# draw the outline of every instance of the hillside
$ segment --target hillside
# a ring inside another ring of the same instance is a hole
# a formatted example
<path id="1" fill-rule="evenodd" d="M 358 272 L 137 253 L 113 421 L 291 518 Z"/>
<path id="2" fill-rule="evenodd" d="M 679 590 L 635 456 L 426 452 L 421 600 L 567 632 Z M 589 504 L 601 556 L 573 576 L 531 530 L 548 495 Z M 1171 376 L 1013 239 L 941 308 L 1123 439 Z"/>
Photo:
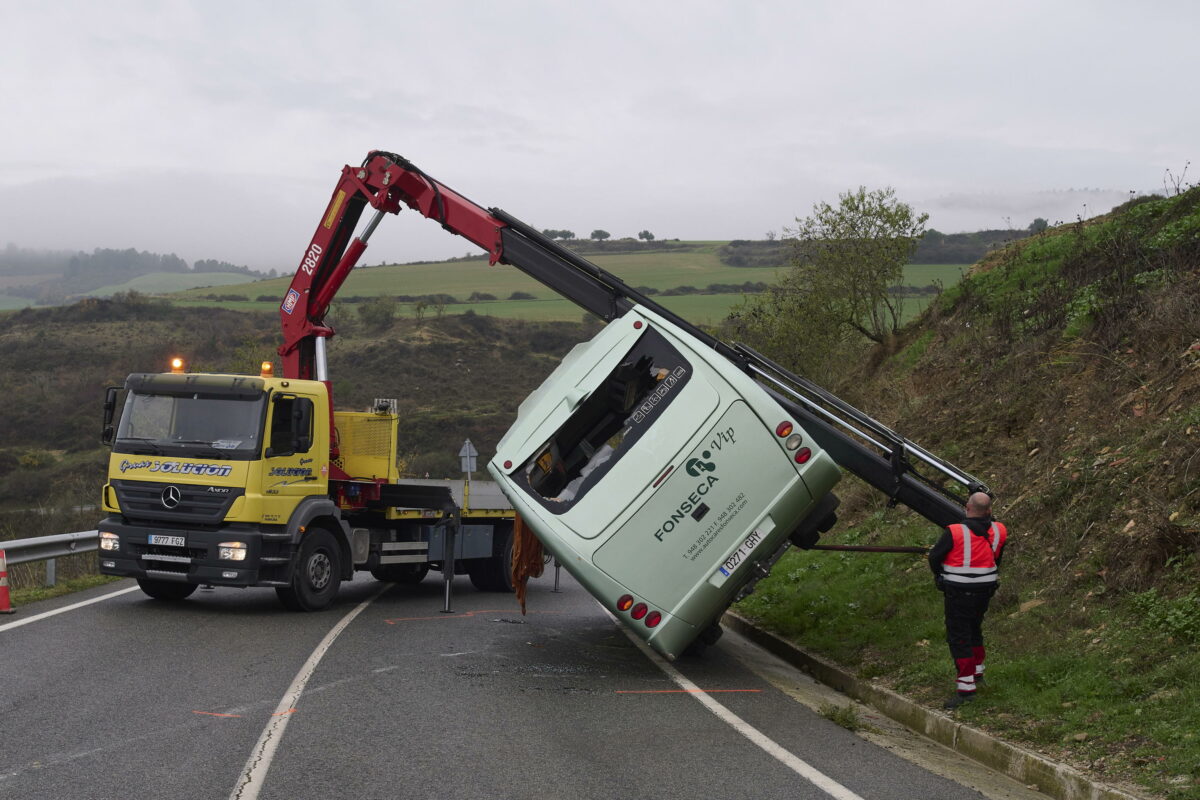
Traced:
<path id="1" fill-rule="evenodd" d="M 28 309 L 0 317 L 0 390 L 9 411 L 0 430 L 0 509 L 57 503 L 92 504 L 103 480 L 106 452 L 98 443 L 103 387 L 121 384 L 130 372 L 166 370 L 170 356 L 183 355 L 192 371 L 257 372 L 261 360 L 274 358 L 279 338 L 277 318 L 264 314 L 249 314 L 219 309 L 187 309 L 136 296 L 110 300 L 90 300 L 62 308 Z M 464 438 L 470 438 L 482 454 L 489 453 L 513 419 L 519 403 L 574 343 L 588 336 L 584 324 L 504 322 L 473 314 L 417 322 L 401 320 L 386 330 L 366 330 L 352 317 L 334 322 L 339 334 L 330 341 L 329 361 L 339 408 L 365 409 L 375 397 L 397 397 L 405 420 L 399 448 L 414 474 L 447 477 L 458 475 L 457 453 Z"/>
<path id="2" fill-rule="evenodd" d="M 1200 188 L 1178 197 L 1137 200 L 1102 218 L 1051 230 L 990 255 L 907 331 L 906 344 L 895 354 L 863 353 L 862 367 L 843 381 L 842 395 L 950 461 L 987 479 L 997 494 L 997 514 L 1015 533 L 989 620 L 991 687 L 957 716 L 1075 764 L 1108 781 L 1132 780 L 1171 798 L 1200 798 L 1200 654 L 1200 290 Z M 743 610 L 794 640 L 855 668 L 862 675 L 938 705 L 952 686 L 938 596 L 923 561 L 907 556 L 789 554 Z M 838 525 L 827 541 L 931 545 L 937 533 L 932 526 L 860 487 L 843 488 L 848 526 Z"/>

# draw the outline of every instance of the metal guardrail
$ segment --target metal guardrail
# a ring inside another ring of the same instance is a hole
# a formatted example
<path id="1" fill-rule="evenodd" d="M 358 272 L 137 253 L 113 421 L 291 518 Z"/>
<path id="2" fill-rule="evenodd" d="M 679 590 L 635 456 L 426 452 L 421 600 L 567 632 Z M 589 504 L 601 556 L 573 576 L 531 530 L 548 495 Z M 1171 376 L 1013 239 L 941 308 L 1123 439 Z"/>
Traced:
<path id="1" fill-rule="evenodd" d="M 46 560 L 46 586 L 55 586 L 55 559 L 79 553 L 92 552 L 98 550 L 98 530 L 87 531 L 5 541 L 0 541 L 0 550 L 5 551 L 7 563 L 11 565 Z"/>

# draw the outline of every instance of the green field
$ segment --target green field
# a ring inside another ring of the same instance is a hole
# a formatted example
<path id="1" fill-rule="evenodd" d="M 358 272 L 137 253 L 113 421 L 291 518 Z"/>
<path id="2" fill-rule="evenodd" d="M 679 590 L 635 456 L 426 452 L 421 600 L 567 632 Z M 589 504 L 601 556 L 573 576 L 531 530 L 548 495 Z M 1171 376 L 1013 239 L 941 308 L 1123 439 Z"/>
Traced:
<path id="1" fill-rule="evenodd" d="M 16 297 L 0 294 L 0 310 L 15 310 L 33 305 L 33 301 L 27 298 Z"/>
<path id="2" fill-rule="evenodd" d="M 235 273 L 179 273 L 157 272 L 144 274 L 124 283 L 102 287 L 88 292 L 89 296 L 105 297 L 122 292 L 135 291 L 145 294 L 166 294 L 192 289 L 197 286 L 212 287 L 221 287 L 232 284 L 246 284 L 247 275 Z M 212 291 L 211 287 L 200 291 Z"/>
<path id="3" fill-rule="evenodd" d="M 338 293 L 340 298 L 381 296 L 449 294 L 461 302 L 445 306 L 444 313 L 457 314 L 470 309 L 481 315 L 542 321 L 579 319 L 583 310 L 509 265 L 488 266 L 485 260 L 474 260 L 356 268 Z M 632 286 L 665 290 L 687 285 L 701 290 L 712 284 L 776 283 L 782 270 L 771 268 L 736 268 L 721 264 L 716 253 L 721 243 L 703 243 L 691 252 L 639 253 L 595 256 L 590 260 Z M 291 277 L 244 283 L 230 283 L 217 290 L 207 288 L 175 292 L 173 298 L 182 305 L 218 305 L 233 309 L 274 311 L 278 304 L 277 300 L 258 302 L 256 298 L 263 296 L 282 299 L 290 283 Z M 720 294 L 655 297 L 661 304 L 693 322 L 707 324 L 719 322 L 744 295 L 740 292 Z M 905 284 L 924 287 L 938 280 L 946 287 L 956 284 L 969 265 L 909 265 L 905 271 Z M 205 294 L 244 295 L 246 302 L 203 300 Z M 494 295 L 498 300 L 472 303 L 464 302 L 474 293 Z M 924 299 L 909 301 L 908 314 L 914 314 L 926 305 Z M 507 300 L 515 291 L 530 294 L 537 300 Z M 402 304 L 398 312 L 406 317 L 414 314 L 412 304 Z M 426 315 L 433 315 L 435 309 L 427 308 Z"/>

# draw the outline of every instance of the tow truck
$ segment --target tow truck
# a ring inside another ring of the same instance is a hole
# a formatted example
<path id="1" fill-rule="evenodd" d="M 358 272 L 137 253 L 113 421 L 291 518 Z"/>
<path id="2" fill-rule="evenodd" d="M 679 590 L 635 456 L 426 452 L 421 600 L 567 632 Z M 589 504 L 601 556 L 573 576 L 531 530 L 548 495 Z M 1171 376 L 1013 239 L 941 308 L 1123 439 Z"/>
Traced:
<path id="1" fill-rule="evenodd" d="M 335 411 L 324 343 L 334 331 L 323 321 L 343 276 L 330 272 L 318 256 L 345 245 L 328 214 L 306 251 L 281 307 L 283 376 L 274 375 L 273 361 L 264 361 L 259 376 L 188 373 L 182 360 L 175 359 L 169 372 L 130 374 L 122 387 L 109 387 L 105 397 L 101 439 L 112 447 L 101 507 L 108 514 L 99 523 L 99 570 L 104 574 L 135 578 L 147 596 L 168 602 L 188 598 L 199 586 L 274 587 L 282 604 L 293 610 L 316 611 L 331 605 L 342 582 L 361 569 L 384 581 L 415 585 L 433 569 L 443 572 L 446 611 L 450 609 L 450 585 L 454 575 L 464 573 L 483 591 L 511 591 L 514 511 L 493 481 L 402 479 L 397 462 L 399 418 L 395 399 L 378 398 L 367 411 Z M 119 421 L 114 424 L 120 390 L 127 394 Z"/>
<path id="2" fill-rule="evenodd" d="M 608 609 L 667 659 L 716 640 L 720 633 L 717 621 L 728 605 L 749 593 L 789 546 L 811 548 L 836 522 L 837 497 L 832 491 L 845 470 L 941 527 L 959 520 L 966 495 L 990 489 L 980 480 L 940 458 L 812 382 L 746 346 L 721 341 L 499 207 L 485 209 L 436 180 L 399 154 L 372 150 L 359 166 L 346 165 L 280 311 L 286 338 L 280 351 L 287 376 L 325 381 L 325 341 L 333 332 L 305 309 L 324 309 L 359 260 L 384 216 L 409 208 L 486 251 L 490 263 L 513 266 L 608 323 L 592 340 L 579 344 L 523 403 L 487 468 L 539 543 Z M 373 212 L 357 237 L 353 234 L 368 206 Z"/>

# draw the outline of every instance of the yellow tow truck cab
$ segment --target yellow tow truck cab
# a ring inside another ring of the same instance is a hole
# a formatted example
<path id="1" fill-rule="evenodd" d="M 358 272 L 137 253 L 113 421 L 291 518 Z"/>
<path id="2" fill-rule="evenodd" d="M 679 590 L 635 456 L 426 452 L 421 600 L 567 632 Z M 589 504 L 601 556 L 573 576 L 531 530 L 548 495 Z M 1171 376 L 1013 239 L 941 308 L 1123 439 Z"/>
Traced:
<path id="1" fill-rule="evenodd" d="M 332 412 L 325 382 L 274 377 L 265 363 L 261 376 L 184 373 L 180 364 L 170 373 L 132 373 L 125 382 L 126 402 L 114 427 L 119 389 L 111 388 L 105 400 L 104 439 L 113 446 L 102 496 L 104 517 L 98 525 L 101 572 L 136 578 L 147 595 L 166 600 L 183 599 L 200 585 L 273 586 L 286 606 L 311 611 L 330 604 L 341 582 L 357 569 L 368 570 L 379 579 L 410 583 L 422 580 L 431 567 L 444 569 L 447 523 L 458 526 L 451 569 L 468 573 L 480 589 L 511 590 L 507 557 L 511 550 L 513 511 L 495 486 L 485 482 L 401 480 L 397 464 L 398 419 L 394 403 L 380 402 L 368 412 Z"/>

